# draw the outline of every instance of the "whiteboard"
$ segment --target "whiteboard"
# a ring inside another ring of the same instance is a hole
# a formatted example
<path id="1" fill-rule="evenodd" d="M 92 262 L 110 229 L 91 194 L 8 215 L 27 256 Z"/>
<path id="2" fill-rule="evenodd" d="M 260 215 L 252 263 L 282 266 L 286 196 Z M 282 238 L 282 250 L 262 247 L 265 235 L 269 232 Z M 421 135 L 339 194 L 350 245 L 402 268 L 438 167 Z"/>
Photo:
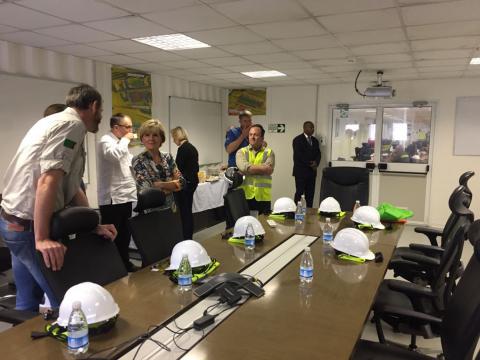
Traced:
<path id="1" fill-rule="evenodd" d="M 457 97 L 456 104 L 455 129 L 454 148 L 454 155 L 480 155 L 480 143 L 478 140 L 478 135 L 480 132 L 480 97 L 476 96 L 471 96 L 469 97 Z"/>
<path id="2" fill-rule="evenodd" d="M 182 127 L 187 131 L 190 143 L 195 146 L 199 154 L 199 164 L 201 165 L 221 162 L 224 149 L 223 145 L 222 128 L 222 119 L 221 114 L 222 106 L 220 102 L 214 102 L 175 97 L 171 96 L 169 99 L 169 128 L 172 129 L 178 126 Z M 170 145 L 170 152 L 175 158 L 177 150 L 177 146 L 171 140 Z"/>
<path id="3" fill-rule="evenodd" d="M 68 92 L 75 84 L 71 83 L 27 77 L 15 76 L 4 74 L 0 74 L 0 113 L 1 141 L 0 150 L 2 155 L 0 158 L 0 192 L 3 190 L 4 184 L 3 180 L 5 172 L 21 141 L 27 132 L 37 121 L 43 117 L 43 113 L 47 106 L 53 103 L 65 103 L 65 99 Z M 84 181 L 88 184 L 88 162 L 85 167 Z M 87 149 L 87 143 L 85 143 L 85 149 Z"/>

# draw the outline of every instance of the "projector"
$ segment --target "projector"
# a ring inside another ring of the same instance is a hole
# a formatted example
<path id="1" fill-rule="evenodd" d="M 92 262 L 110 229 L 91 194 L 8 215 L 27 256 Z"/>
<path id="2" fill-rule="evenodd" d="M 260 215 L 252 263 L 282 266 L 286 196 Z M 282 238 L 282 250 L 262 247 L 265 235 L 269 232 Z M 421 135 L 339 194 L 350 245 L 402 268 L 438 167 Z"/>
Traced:
<path id="1" fill-rule="evenodd" d="M 391 87 L 393 86 L 387 86 L 381 85 L 383 86 L 374 86 L 367 88 L 364 92 L 364 96 L 369 97 L 385 97 L 390 98 L 395 96 L 396 91 Z"/>
<path id="2" fill-rule="evenodd" d="M 365 89 L 363 93 L 360 92 L 357 87 L 357 82 L 359 77 L 362 70 L 360 70 L 355 80 L 355 91 L 360 95 L 364 97 L 386 98 L 390 98 L 395 96 L 396 91 L 392 86 L 386 85 L 388 82 L 382 79 L 383 75 L 383 71 L 377 71 L 377 81 L 372 83 L 376 84 L 372 86 Z"/>

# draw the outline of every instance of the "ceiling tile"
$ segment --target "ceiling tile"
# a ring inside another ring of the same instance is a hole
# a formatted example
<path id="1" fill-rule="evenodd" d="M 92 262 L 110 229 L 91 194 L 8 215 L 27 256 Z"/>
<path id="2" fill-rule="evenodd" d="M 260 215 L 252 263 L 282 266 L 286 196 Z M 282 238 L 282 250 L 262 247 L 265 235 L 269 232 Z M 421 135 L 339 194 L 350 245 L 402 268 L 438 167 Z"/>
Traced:
<path id="1" fill-rule="evenodd" d="M 132 53 L 128 55 L 142 60 L 150 62 L 154 62 L 173 61 L 178 60 L 183 61 L 187 59 L 174 53 L 158 49 L 157 51 L 150 52 Z"/>
<path id="2" fill-rule="evenodd" d="M 185 61 L 166 62 L 163 64 L 170 66 L 174 68 L 187 69 L 199 68 L 203 68 L 209 64 L 194 60 L 183 60 Z"/>
<path id="3" fill-rule="evenodd" d="M 229 57 L 214 58 L 208 59 L 204 59 L 203 62 L 209 64 L 217 66 L 236 65 L 249 65 L 253 63 L 241 57 L 233 56 Z"/>
<path id="4" fill-rule="evenodd" d="M 386 71 L 384 71 L 385 79 L 388 80 L 394 76 L 399 75 L 413 75 L 417 73 L 416 69 L 412 67 L 399 69 L 386 69 Z M 378 70 L 378 68 L 375 68 L 375 70 Z"/>
<path id="5" fill-rule="evenodd" d="M 401 6 L 416 5 L 430 3 L 435 3 L 451 1 L 459 1 L 457 0 L 397 0 L 398 4 Z"/>
<path id="6" fill-rule="evenodd" d="M 284 71 L 286 74 L 292 76 L 300 78 L 311 76 L 318 76 L 318 77 L 322 76 L 326 77 L 330 77 L 330 75 L 326 74 L 319 70 L 317 69 L 312 68 L 308 69 L 288 69 Z"/>
<path id="7" fill-rule="evenodd" d="M 8 3 L 0 4 L 0 23 L 3 25 L 7 25 L 17 27 L 24 29 L 34 29 L 44 27 L 68 24 L 68 21 L 56 18 L 55 17 L 40 13 L 36 11 L 12 4 Z"/>
<path id="8" fill-rule="evenodd" d="M 257 0 L 243 0 L 238 1 L 213 5 L 214 8 L 223 14 L 241 24 L 253 24 L 289 20 L 296 20 L 308 17 L 308 13 L 303 10 L 302 7 L 293 1 L 289 0 L 261 0 L 261 6 Z"/>
<path id="9" fill-rule="evenodd" d="M 187 70 L 181 69 L 174 69 L 172 70 L 168 70 L 162 71 L 162 75 L 163 74 L 179 78 L 185 79 L 191 76 L 195 76 L 198 75 L 194 73 Z"/>
<path id="10" fill-rule="evenodd" d="M 461 1 L 447 2 L 423 5 L 404 7 L 401 8 L 401 10 L 405 25 L 419 25 L 449 22 L 471 20 L 480 20 L 480 2 L 476 0 L 463 0 Z"/>
<path id="11" fill-rule="evenodd" d="M 189 80 L 197 82 L 202 82 L 206 80 L 208 80 L 212 78 L 211 76 L 203 75 L 194 75 L 189 77 Z"/>
<path id="12" fill-rule="evenodd" d="M 41 48 L 46 47 L 59 46 L 64 45 L 71 44 L 71 42 L 60 39 L 58 39 L 43 35 L 27 31 L 19 31 L 21 32 L 5 33 L 0 34 L 0 39 L 6 40 L 12 42 Z"/>
<path id="13" fill-rule="evenodd" d="M 364 63 L 364 67 L 369 69 L 382 70 L 388 69 L 389 72 L 398 70 L 409 69 L 413 68 L 413 62 L 411 61 L 406 61 L 404 62 L 380 62 Z"/>
<path id="14" fill-rule="evenodd" d="M 330 48 L 328 49 L 298 51 L 294 52 L 294 54 L 305 60 L 330 59 L 341 58 L 345 57 L 349 55 L 347 51 L 343 48 Z"/>
<path id="15" fill-rule="evenodd" d="M 341 14 L 351 12 L 355 12 L 373 10 L 378 10 L 378 9 L 394 7 L 395 5 L 393 0 L 364 0 L 360 1 L 356 0 L 344 0 L 340 1 L 336 0 L 299 0 L 312 14 L 318 16 L 318 15 Z"/>
<path id="16" fill-rule="evenodd" d="M 394 62 L 398 62 L 411 61 L 412 59 L 411 55 L 406 53 L 401 53 L 397 54 L 390 54 L 376 55 L 362 56 L 358 58 L 362 61 L 363 61 L 367 63 Z"/>
<path id="17" fill-rule="evenodd" d="M 249 78 L 248 77 L 240 73 L 235 72 L 235 73 L 216 74 L 212 75 L 214 78 L 223 79 L 229 79 L 234 80 L 236 79 L 243 80 L 247 78 Z"/>
<path id="18" fill-rule="evenodd" d="M 311 69 L 312 65 L 305 61 L 296 61 L 292 62 L 281 62 L 263 63 L 264 66 L 280 71 L 282 71 L 294 69 Z"/>
<path id="19" fill-rule="evenodd" d="M 214 47 L 211 47 L 207 48 L 189 49 L 178 51 L 183 56 L 194 59 L 202 59 L 222 57 L 227 57 L 232 56 L 232 54 Z"/>
<path id="20" fill-rule="evenodd" d="M 114 40 L 119 39 L 118 37 L 111 35 L 101 31 L 94 30 L 84 26 L 75 24 L 70 24 L 72 25 L 67 25 L 36 30 L 36 32 L 41 34 L 50 36 L 55 37 L 73 42 L 84 43 L 101 41 Z"/>
<path id="21" fill-rule="evenodd" d="M 323 35 L 327 32 L 313 19 L 304 19 L 306 20 L 278 22 L 269 23 L 252 25 L 246 26 L 251 30 L 268 39 L 280 39 L 293 38 L 307 36 Z"/>
<path id="22" fill-rule="evenodd" d="M 150 72 L 158 72 L 168 70 L 172 70 L 173 68 L 169 66 L 163 64 L 153 63 L 142 63 L 140 64 L 131 64 L 130 67 L 134 69 L 146 71 Z"/>
<path id="23" fill-rule="evenodd" d="M 122 10 L 113 7 L 107 4 L 94 0 L 84 0 L 80 1 L 76 0 L 44 0 L 40 1 L 36 0 L 23 0 L 18 2 L 18 4 L 46 13 L 66 19 L 79 22 L 83 22 L 97 20 L 113 18 L 128 15 L 128 13 Z"/>
<path id="24" fill-rule="evenodd" d="M 431 50 L 456 49 L 462 49 L 468 48 L 470 49 L 476 47 L 480 42 L 480 36 L 470 37 L 455 37 L 438 39 L 418 40 L 411 41 L 412 50 L 416 51 Z"/>
<path id="25" fill-rule="evenodd" d="M 282 48 L 286 50 L 309 50 L 336 47 L 340 45 L 334 37 L 330 35 L 323 35 L 325 36 L 307 37 L 286 39 L 272 40 L 273 43 Z"/>
<path id="26" fill-rule="evenodd" d="M 410 26 L 406 28 L 407 34 L 410 40 L 420 39 L 438 38 L 458 36 L 465 35 L 480 35 L 480 21 L 464 21 L 460 22 L 453 22 L 449 23 L 435 24 L 415 26 Z"/>
<path id="27" fill-rule="evenodd" d="M 20 31 L 16 28 L 4 25 L 0 25 L 0 33 L 4 33 L 9 32 Z"/>
<path id="28" fill-rule="evenodd" d="M 417 67 L 418 72 L 422 73 L 433 72 L 445 72 L 460 71 L 464 71 L 467 67 L 467 65 L 457 65 L 453 66 L 439 66 L 421 67 Z"/>
<path id="29" fill-rule="evenodd" d="M 330 58 L 332 59 L 326 58 L 328 59 L 323 59 L 310 61 L 311 64 L 317 66 L 332 66 L 346 64 L 344 65 L 349 64 L 352 59 L 353 58 Z M 356 58 L 352 60 L 356 61 Z"/>
<path id="30" fill-rule="evenodd" d="M 295 56 L 289 53 L 284 52 L 284 53 L 265 54 L 249 55 L 245 55 L 244 57 L 254 62 L 260 63 L 269 62 L 287 62 L 298 61 L 299 59 Z"/>
<path id="31" fill-rule="evenodd" d="M 317 18 L 329 31 L 334 33 L 349 32 L 367 30 L 377 30 L 389 28 L 397 28 L 401 26 L 399 17 L 395 9 L 387 9 L 383 10 L 371 11 L 366 12 L 345 14 L 324 16 Z"/>
<path id="32" fill-rule="evenodd" d="M 327 73 L 347 72 L 352 71 L 356 71 L 361 70 L 361 66 L 358 64 L 354 64 L 350 65 L 346 65 L 332 66 L 322 67 L 321 70 Z"/>
<path id="33" fill-rule="evenodd" d="M 162 25 L 181 32 L 188 31 L 193 31 L 206 30 L 233 26 L 236 24 L 229 19 L 219 14 L 205 5 L 198 6 L 195 6 L 182 8 L 170 11 L 162 11 L 162 12 L 143 14 L 144 17 Z"/>
<path id="34" fill-rule="evenodd" d="M 400 42 L 396 43 L 390 43 L 376 44 L 357 46 L 350 48 L 352 52 L 356 55 L 364 55 L 385 54 L 389 54 L 407 52 L 409 51 L 409 48 L 407 42 Z"/>
<path id="35" fill-rule="evenodd" d="M 435 72 L 420 73 L 419 76 L 422 79 L 432 79 L 451 78 L 458 78 L 462 76 L 463 72 L 461 71 L 453 71 L 451 72 L 443 72 L 433 73 Z"/>
<path id="36" fill-rule="evenodd" d="M 50 50 L 54 51 L 73 55 L 83 57 L 101 56 L 106 55 L 113 55 L 112 53 L 107 51 L 80 44 L 74 44 L 76 45 L 71 45 L 55 47 L 51 47 Z"/>
<path id="37" fill-rule="evenodd" d="M 202 68 L 197 68 L 193 69 L 194 73 L 209 75 L 223 73 L 229 73 L 230 71 L 226 69 L 223 69 L 219 67 L 206 67 Z"/>
<path id="38" fill-rule="evenodd" d="M 385 29 L 381 31 L 372 30 L 366 31 L 359 31 L 347 33 L 339 33 L 334 36 L 344 45 L 349 46 L 357 46 L 361 45 L 403 41 L 406 40 L 403 30 L 400 28 L 394 28 L 390 29 Z"/>
<path id="39" fill-rule="evenodd" d="M 445 59 L 466 58 L 470 56 L 471 50 L 465 50 L 462 49 L 458 50 L 446 50 L 428 51 L 414 52 L 414 58 L 417 60 L 424 60 Z"/>
<path id="40" fill-rule="evenodd" d="M 203 31 L 196 32 L 192 32 L 185 34 L 195 39 L 206 43 L 210 45 L 228 45 L 240 43 L 257 42 L 264 40 L 263 38 L 257 35 L 251 31 L 247 29 L 240 27 L 232 27 L 230 28 L 218 29 Z"/>
<path id="41" fill-rule="evenodd" d="M 110 55 L 106 56 L 92 57 L 92 59 L 102 62 L 107 63 L 119 65 L 128 65 L 135 64 L 139 63 L 139 59 L 123 55 L 117 55 Z"/>
<path id="42" fill-rule="evenodd" d="M 169 34 L 173 32 L 173 31 L 152 22 L 136 16 L 126 16 L 121 18 L 91 22 L 84 25 L 113 34 L 128 38 L 143 37 L 148 36 Z"/>
<path id="43" fill-rule="evenodd" d="M 143 44 L 130 40 L 118 40 L 114 41 L 95 42 L 88 45 L 102 49 L 121 54 L 132 53 L 138 53 L 151 51 L 154 52 L 159 50 L 154 47 Z"/>
<path id="44" fill-rule="evenodd" d="M 262 65 L 252 64 L 254 65 L 241 65 L 229 66 L 225 66 L 225 69 L 227 69 L 231 71 L 244 72 L 255 71 L 259 71 L 272 70 Z"/>
<path id="45" fill-rule="evenodd" d="M 415 61 L 415 66 L 419 67 L 438 66 L 462 65 L 467 65 L 471 59 L 467 58 L 461 58 L 459 59 L 454 59 L 432 60 L 425 60 Z"/>
<path id="46" fill-rule="evenodd" d="M 223 45 L 218 47 L 233 54 L 242 55 L 264 54 L 266 53 L 274 53 L 282 51 L 282 49 L 274 45 L 270 42 L 265 41 L 263 42 L 255 42 L 242 44 L 232 45 Z"/>
<path id="47" fill-rule="evenodd" d="M 128 0 L 104 0 L 104 1 L 133 13 L 147 13 L 159 11 L 166 11 L 183 7 L 195 5 L 200 3 L 196 0 L 134 0 L 136 1 Z"/>

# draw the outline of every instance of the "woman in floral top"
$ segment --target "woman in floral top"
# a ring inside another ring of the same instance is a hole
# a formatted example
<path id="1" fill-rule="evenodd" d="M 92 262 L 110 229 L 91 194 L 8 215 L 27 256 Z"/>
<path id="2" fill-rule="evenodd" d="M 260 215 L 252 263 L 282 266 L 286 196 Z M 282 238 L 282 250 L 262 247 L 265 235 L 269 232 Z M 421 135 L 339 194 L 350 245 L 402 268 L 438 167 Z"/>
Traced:
<path id="1" fill-rule="evenodd" d="M 174 202 L 173 193 L 182 189 L 185 185 L 185 181 L 174 160 L 170 153 L 161 152 L 159 149 L 165 141 L 165 131 L 161 122 L 155 119 L 151 119 L 143 123 L 139 130 L 139 136 L 141 141 L 145 147 L 146 151 L 134 157 L 132 161 L 133 172 L 137 186 L 138 191 L 148 188 L 154 187 L 160 189 L 166 193 L 166 199 L 165 208 L 172 206 Z"/>

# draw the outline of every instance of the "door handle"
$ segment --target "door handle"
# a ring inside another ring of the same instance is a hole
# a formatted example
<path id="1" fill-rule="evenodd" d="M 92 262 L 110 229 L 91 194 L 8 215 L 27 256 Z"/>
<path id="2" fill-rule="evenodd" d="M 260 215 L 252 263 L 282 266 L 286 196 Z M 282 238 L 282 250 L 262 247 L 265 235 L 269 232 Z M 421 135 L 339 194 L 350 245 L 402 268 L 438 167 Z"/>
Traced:
<path id="1" fill-rule="evenodd" d="M 387 163 L 379 163 L 378 166 L 379 171 L 386 171 L 388 167 Z"/>

